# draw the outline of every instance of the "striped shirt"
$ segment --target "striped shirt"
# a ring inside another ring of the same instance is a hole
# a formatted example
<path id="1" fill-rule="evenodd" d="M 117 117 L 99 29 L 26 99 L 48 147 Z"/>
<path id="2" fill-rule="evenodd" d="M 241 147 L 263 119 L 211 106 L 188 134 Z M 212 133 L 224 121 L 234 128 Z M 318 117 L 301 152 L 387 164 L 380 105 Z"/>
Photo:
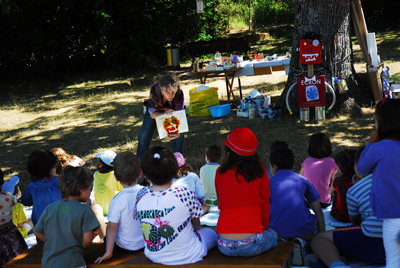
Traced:
<path id="1" fill-rule="evenodd" d="M 371 174 L 358 181 L 353 187 L 349 188 L 347 195 L 347 201 L 349 216 L 354 217 L 360 215 L 362 219 L 361 228 L 365 236 L 376 237 L 382 238 L 382 220 L 377 219 L 375 216 L 372 216 L 372 210 L 370 206 L 370 194 L 373 176 Z"/>

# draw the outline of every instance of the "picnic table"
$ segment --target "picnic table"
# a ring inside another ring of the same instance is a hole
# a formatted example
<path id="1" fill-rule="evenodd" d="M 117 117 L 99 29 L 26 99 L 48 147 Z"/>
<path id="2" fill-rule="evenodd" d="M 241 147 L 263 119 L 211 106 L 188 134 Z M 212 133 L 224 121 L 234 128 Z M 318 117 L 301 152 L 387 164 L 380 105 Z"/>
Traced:
<path id="1" fill-rule="evenodd" d="M 207 78 L 216 77 L 225 77 L 228 102 L 230 101 L 231 95 L 234 101 L 236 99 L 233 90 L 233 86 L 234 78 L 237 77 L 239 89 L 240 99 L 242 99 L 242 91 L 240 77 L 248 76 L 269 75 L 277 71 L 285 71 L 286 75 L 289 73 L 290 63 L 290 58 L 282 57 L 269 61 L 265 60 L 260 60 L 244 61 L 239 63 L 239 67 L 234 68 L 225 70 L 216 70 L 204 71 L 192 72 L 198 75 L 200 80 L 201 84 L 205 84 Z"/>

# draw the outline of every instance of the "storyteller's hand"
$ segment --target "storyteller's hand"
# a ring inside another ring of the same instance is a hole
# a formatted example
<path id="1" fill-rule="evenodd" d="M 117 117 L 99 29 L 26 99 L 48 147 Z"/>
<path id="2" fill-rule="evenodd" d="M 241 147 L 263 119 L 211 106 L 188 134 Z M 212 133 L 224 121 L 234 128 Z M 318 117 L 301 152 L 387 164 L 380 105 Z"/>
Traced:
<path id="1" fill-rule="evenodd" d="M 167 109 L 164 113 L 167 115 L 172 115 L 175 111 L 171 109 Z"/>
<path id="2" fill-rule="evenodd" d="M 99 264 L 103 261 L 110 259 L 112 256 L 112 252 L 108 252 L 106 251 L 104 255 L 102 257 L 98 257 L 94 262 L 94 263 Z"/>
<path id="3" fill-rule="evenodd" d="M 170 140 L 173 140 L 179 137 L 181 135 L 179 134 L 172 134 L 166 137 Z"/>

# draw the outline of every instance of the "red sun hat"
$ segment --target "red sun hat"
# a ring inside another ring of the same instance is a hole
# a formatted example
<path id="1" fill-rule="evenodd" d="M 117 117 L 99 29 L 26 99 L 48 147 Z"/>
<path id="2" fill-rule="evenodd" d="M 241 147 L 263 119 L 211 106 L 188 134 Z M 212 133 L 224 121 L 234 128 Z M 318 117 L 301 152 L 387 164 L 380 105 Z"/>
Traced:
<path id="1" fill-rule="evenodd" d="M 222 144 L 227 146 L 235 152 L 240 155 L 246 156 L 250 156 L 254 154 L 256 152 L 257 144 L 258 144 L 257 139 L 255 135 L 249 128 L 245 127 L 241 127 L 235 129 L 229 134 L 227 138 Z"/>

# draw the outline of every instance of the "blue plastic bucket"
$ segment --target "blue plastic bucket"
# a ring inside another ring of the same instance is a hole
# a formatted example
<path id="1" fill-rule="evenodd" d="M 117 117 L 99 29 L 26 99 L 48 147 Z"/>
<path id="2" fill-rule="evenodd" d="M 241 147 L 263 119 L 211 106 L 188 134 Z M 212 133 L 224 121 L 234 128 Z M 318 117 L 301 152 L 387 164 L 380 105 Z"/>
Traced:
<path id="1" fill-rule="evenodd" d="M 209 109 L 211 113 L 212 117 L 222 117 L 227 115 L 230 114 L 231 110 L 231 103 L 227 104 L 217 106 L 209 107 Z"/>

